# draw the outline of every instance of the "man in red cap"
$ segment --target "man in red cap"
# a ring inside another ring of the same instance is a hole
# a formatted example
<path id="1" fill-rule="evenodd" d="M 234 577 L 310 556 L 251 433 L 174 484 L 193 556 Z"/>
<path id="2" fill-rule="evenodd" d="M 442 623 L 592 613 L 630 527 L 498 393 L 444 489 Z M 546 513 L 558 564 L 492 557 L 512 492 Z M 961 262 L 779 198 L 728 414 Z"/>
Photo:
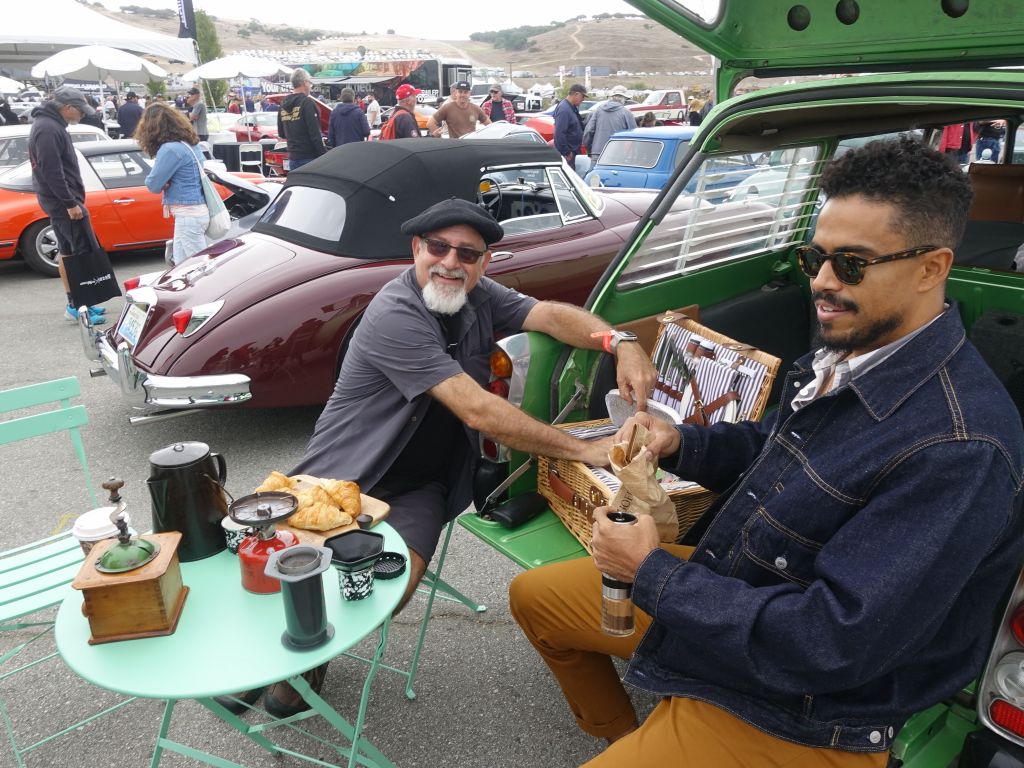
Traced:
<path id="1" fill-rule="evenodd" d="M 421 136 L 415 116 L 416 96 L 422 92 L 407 83 L 399 86 L 396 90 L 397 103 L 389 120 L 392 126 L 382 129 L 380 140 L 410 138 L 417 138 Z"/>

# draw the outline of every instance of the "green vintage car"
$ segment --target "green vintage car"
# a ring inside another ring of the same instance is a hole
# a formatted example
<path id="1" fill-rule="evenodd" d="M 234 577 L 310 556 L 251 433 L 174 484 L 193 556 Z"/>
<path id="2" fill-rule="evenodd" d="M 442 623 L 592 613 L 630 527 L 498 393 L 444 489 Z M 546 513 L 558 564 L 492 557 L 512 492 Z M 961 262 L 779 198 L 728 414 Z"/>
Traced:
<path id="1" fill-rule="evenodd" d="M 847 145 L 904 134 L 960 155 L 976 193 L 971 219 L 948 283 L 948 295 L 957 301 L 971 338 L 1024 413 L 1024 73 L 1013 68 L 1024 63 L 1024 4 L 1016 0 L 785 0 L 708 0 L 629 0 L 645 14 L 716 57 L 718 99 L 672 177 L 594 289 L 587 307 L 619 327 L 674 309 L 698 304 L 701 324 L 781 358 L 783 371 L 810 348 L 812 328 L 808 280 L 795 265 L 794 248 L 810 239 L 821 201 L 817 183 L 823 166 Z M 908 768 L 1024 766 L 1024 581 L 1020 581 L 1004 605 L 992 605 L 993 626 L 999 626 L 987 668 L 977 683 L 956 697 L 910 719 L 896 741 L 891 764 Z M 615 385 L 611 358 L 599 353 L 566 349 L 549 338 L 532 334 L 502 341 L 514 364 L 507 392 L 526 411 L 549 422 L 564 413 L 571 422 L 605 416 L 604 394 Z M 461 524 L 524 567 L 583 555 L 583 550 L 549 509 L 513 531 L 481 516 L 463 515 Z M 770 158 L 772 182 L 754 194 L 743 191 L 722 201 L 722 189 L 709 190 L 719 168 L 735 156 Z M 528 458 L 485 442 L 483 454 L 494 460 L 481 475 L 478 506 L 496 480 Z M 974 134 L 980 125 L 1006 126 L 995 152 L 975 155 Z M 537 489 L 536 473 L 531 468 L 510 487 L 514 499 Z M 768 405 L 780 398 L 781 374 Z"/>

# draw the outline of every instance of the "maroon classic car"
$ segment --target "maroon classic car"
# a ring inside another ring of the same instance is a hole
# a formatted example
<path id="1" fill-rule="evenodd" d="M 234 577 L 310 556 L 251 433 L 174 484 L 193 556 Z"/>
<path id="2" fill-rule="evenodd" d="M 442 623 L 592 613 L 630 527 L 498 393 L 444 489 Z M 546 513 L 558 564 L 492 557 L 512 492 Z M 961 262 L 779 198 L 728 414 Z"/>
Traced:
<path id="1" fill-rule="evenodd" d="M 487 276 L 530 295 L 581 304 L 655 196 L 655 192 L 592 190 L 565 166 L 555 150 L 545 145 L 494 140 L 466 142 L 429 138 L 345 145 L 289 175 L 285 187 L 250 233 L 218 243 L 160 276 L 154 283 L 128 290 L 126 307 L 114 328 L 98 333 L 85 320 L 81 328 L 86 352 L 117 384 L 143 421 L 155 411 L 229 405 L 272 407 L 324 403 L 331 393 L 350 335 L 376 291 L 412 264 L 410 239 L 399 234 L 400 223 L 450 195 L 481 202 L 501 221 L 507 236 L 495 246 Z"/>

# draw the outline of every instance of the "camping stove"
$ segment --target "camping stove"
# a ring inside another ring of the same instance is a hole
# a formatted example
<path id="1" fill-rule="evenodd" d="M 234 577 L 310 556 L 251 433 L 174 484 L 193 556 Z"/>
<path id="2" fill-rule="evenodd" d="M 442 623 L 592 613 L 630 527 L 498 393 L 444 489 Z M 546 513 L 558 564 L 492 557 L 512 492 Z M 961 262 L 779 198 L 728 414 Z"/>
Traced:
<path id="1" fill-rule="evenodd" d="M 265 570 L 271 553 L 298 544 L 298 538 L 289 531 L 277 531 L 274 524 L 289 518 L 297 509 L 297 500 L 295 496 L 284 492 L 258 492 L 232 501 L 228 509 L 229 515 L 236 523 L 256 529 L 254 533 L 243 538 L 238 549 L 242 584 L 245 589 L 251 592 L 261 594 L 275 593 L 281 591 L 281 582 L 277 579 L 266 575 Z"/>

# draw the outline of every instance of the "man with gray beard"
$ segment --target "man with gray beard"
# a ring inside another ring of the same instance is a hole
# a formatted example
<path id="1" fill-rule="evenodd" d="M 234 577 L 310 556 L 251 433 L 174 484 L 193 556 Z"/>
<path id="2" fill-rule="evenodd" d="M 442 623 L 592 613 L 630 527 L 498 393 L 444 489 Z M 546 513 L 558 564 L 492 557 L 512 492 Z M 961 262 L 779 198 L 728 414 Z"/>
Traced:
<path id="1" fill-rule="evenodd" d="M 471 503 L 471 482 L 478 452 L 478 432 L 523 452 L 583 460 L 602 466 L 607 464 L 607 444 L 581 441 L 528 416 L 485 388 L 489 380 L 489 358 L 495 338 L 524 330 L 544 332 L 574 347 L 602 349 L 601 339 L 591 336 L 612 330 L 602 319 L 575 306 L 533 299 L 483 276 L 492 255 L 487 247 L 503 238 L 503 229 L 481 206 L 451 197 L 402 224 L 402 233 L 411 236 L 414 265 L 382 288 L 368 306 L 345 355 L 335 390 L 319 420 L 297 473 L 356 481 L 369 494 L 391 504 L 388 522 L 400 532 L 411 550 L 410 581 L 405 600 L 413 594 L 434 551 L 442 527 Z M 656 379 L 656 372 L 638 343 L 615 344 L 619 389 L 643 404 Z"/>
<path id="2" fill-rule="evenodd" d="M 598 317 L 574 306 L 530 298 L 483 276 L 491 257 L 489 246 L 503 238 L 503 229 L 481 206 L 451 197 L 402 224 L 401 232 L 412 237 L 413 266 L 384 286 L 370 302 L 348 346 L 335 389 L 318 421 L 301 463 L 290 473 L 356 481 L 364 492 L 391 505 L 388 521 L 402 536 L 410 551 L 409 584 L 400 606 L 404 606 L 419 584 L 444 526 L 471 504 L 474 469 L 479 456 L 478 433 L 527 453 L 581 460 L 605 467 L 610 441 L 582 441 L 533 418 L 485 388 L 489 380 L 489 361 L 495 338 L 524 330 L 544 332 L 566 344 L 595 350 L 603 347 L 616 356 L 618 389 L 643 409 L 656 381 L 656 370 L 632 334 L 618 334 Z M 263 694 L 263 706 L 276 717 L 287 717 L 309 707 L 287 683 L 277 683 Z M 306 672 L 306 680 L 318 691 L 327 665 Z M 238 697 L 252 703 L 261 692 L 249 690 Z M 228 698 L 223 705 L 242 710 Z"/>

